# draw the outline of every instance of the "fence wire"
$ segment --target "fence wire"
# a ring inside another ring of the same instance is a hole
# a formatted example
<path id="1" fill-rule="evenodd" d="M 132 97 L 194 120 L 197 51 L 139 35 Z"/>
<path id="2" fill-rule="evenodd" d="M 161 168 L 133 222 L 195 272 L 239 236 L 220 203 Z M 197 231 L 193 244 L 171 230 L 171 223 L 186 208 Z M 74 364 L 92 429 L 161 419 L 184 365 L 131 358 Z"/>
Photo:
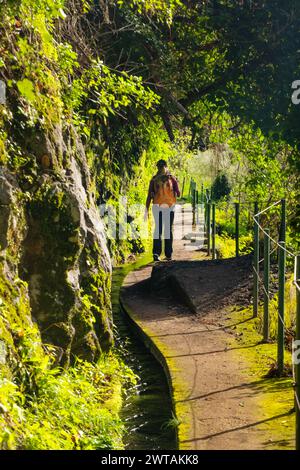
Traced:
<path id="1" fill-rule="evenodd" d="M 268 237 L 271 242 L 275 245 L 273 249 L 270 253 L 270 257 L 276 250 L 283 250 L 289 257 L 293 258 L 294 264 L 294 274 L 293 283 L 299 293 L 300 291 L 300 281 L 297 277 L 297 257 L 300 253 L 295 253 L 281 244 L 270 235 L 262 226 L 259 222 L 259 216 L 267 212 L 271 209 L 281 204 L 282 200 L 279 200 L 274 202 L 264 209 L 253 215 L 253 219 L 259 230 Z M 300 413 L 300 401 L 296 387 L 299 385 L 296 383 L 295 370 L 295 365 L 292 357 L 293 388 L 294 387 L 295 403 Z M 270 302 L 270 294 L 265 287 L 264 282 L 256 268 L 253 265 L 253 268 L 259 282 L 262 285 L 264 293 Z M 285 331 L 287 328 L 285 322 L 280 313 L 278 311 L 278 317 Z M 225 201 L 221 203 L 218 203 L 218 207 L 223 206 L 229 207 L 232 203 Z M 204 195 L 207 204 L 210 202 L 210 195 L 206 192 Z M 245 201 L 237 203 L 240 205 L 248 205 L 250 202 Z M 264 260 L 264 258 L 258 260 L 258 267 Z"/>
<path id="2" fill-rule="evenodd" d="M 294 274 L 293 283 L 298 291 L 300 292 L 300 288 L 299 281 L 297 278 L 297 266 L 298 258 L 297 260 L 298 253 L 294 253 L 281 244 L 276 240 L 270 236 L 270 235 L 259 223 L 258 219 L 261 214 L 265 213 L 272 208 L 281 204 L 281 200 L 280 200 L 273 203 L 269 206 L 263 210 L 254 215 L 253 219 L 255 223 L 262 232 L 272 241 L 275 245 L 274 249 L 270 252 L 270 256 L 275 251 L 279 249 L 283 250 L 289 256 L 293 258 L 294 262 Z M 293 382 L 295 401 L 300 413 L 300 400 L 296 388 L 298 385 L 296 382 L 295 369 L 295 365 L 292 357 L 292 366 Z M 254 271 L 257 277 L 263 288 L 265 294 L 270 302 L 270 294 L 265 287 L 264 282 L 256 268 L 253 266 Z M 282 325 L 285 331 L 287 327 L 282 317 L 278 311 L 278 316 Z M 264 261 L 264 257 L 257 262 L 260 264 Z"/>

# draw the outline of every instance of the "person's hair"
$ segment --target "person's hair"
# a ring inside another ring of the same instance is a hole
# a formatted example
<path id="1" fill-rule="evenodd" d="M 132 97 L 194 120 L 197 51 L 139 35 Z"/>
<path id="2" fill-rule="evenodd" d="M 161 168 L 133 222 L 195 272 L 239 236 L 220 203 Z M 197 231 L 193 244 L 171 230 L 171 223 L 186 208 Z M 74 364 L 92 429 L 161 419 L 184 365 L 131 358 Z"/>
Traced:
<path id="1" fill-rule="evenodd" d="M 160 169 L 164 167 L 167 167 L 167 161 L 162 159 L 158 160 L 160 161 L 157 161 L 156 165 L 158 169 Z"/>

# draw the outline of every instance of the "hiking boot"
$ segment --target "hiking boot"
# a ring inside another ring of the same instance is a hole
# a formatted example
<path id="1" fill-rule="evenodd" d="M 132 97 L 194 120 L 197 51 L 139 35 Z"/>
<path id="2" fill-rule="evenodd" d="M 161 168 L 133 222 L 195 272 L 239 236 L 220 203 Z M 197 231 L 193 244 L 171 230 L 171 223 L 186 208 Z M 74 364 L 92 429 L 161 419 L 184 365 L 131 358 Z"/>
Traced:
<path id="1" fill-rule="evenodd" d="M 160 258 L 158 254 L 154 254 L 153 257 L 153 259 L 156 263 L 156 261 L 160 261 Z"/>
<path id="2" fill-rule="evenodd" d="M 166 257 L 165 260 L 168 261 L 172 261 L 172 256 L 168 257 Z"/>

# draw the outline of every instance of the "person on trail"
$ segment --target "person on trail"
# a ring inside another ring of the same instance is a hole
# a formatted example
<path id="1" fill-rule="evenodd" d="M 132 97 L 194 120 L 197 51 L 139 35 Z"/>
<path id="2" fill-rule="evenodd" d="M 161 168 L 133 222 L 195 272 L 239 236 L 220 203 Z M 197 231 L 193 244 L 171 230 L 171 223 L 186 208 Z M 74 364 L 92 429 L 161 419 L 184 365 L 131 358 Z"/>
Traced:
<path id="1" fill-rule="evenodd" d="M 165 160 L 159 160 L 156 165 L 158 170 L 155 176 L 150 181 L 146 205 L 145 217 L 148 217 L 150 205 L 152 200 L 153 204 L 152 210 L 155 222 L 155 228 L 153 236 L 153 257 L 154 261 L 160 261 L 160 256 L 162 252 L 162 234 L 164 231 L 164 249 L 166 258 L 169 262 L 172 258 L 173 246 L 173 227 L 176 198 L 180 196 L 180 193 L 177 181 L 170 173 Z"/>

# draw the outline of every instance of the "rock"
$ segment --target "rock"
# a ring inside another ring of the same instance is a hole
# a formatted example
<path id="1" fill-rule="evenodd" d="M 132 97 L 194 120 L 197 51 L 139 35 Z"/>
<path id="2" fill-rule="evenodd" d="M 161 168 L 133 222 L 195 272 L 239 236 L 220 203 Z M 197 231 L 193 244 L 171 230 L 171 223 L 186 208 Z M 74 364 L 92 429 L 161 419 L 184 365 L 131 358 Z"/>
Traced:
<path id="1" fill-rule="evenodd" d="M 13 196 L 13 191 L 14 187 L 13 186 L 9 180 L 12 178 L 8 178 L 8 174 L 2 169 L 0 169 L 0 205 L 8 205 L 12 202 Z"/>
<path id="2" fill-rule="evenodd" d="M 8 241 L 7 232 L 8 234 L 9 221 L 10 211 L 8 207 L 1 207 L 0 205 L 0 251 L 5 249 L 6 248 L 7 248 Z"/>
<path id="3" fill-rule="evenodd" d="M 20 242 L 24 235 L 25 224 L 24 223 L 24 214 L 22 205 L 19 205 L 19 199 L 20 189 L 18 185 L 16 177 L 10 172 L 6 168 L 0 167 L 0 254 L 2 250 L 6 250 L 5 256 L 8 254 L 13 257 L 16 256 L 17 258 L 20 253 Z"/>
<path id="4" fill-rule="evenodd" d="M 44 170 L 36 175 L 34 183 L 27 191 L 28 197 L 24 199 L 16 176 L 4 168 L 0 168 L 0 266 L 8 279 L 13 279 L 17 273 L 28 285 L 28 294 L 32 317 L 38 323 L 43 342 L 53 344 L 57 351 L 57 362 L 68 364 L 74 355 L 90 361 L 96 360 L 101 352 L 109 349 L 113 342 L 110 293 L 111 273 L 111 263 L 106 241 L 105 230 L 95 202 L 88 190 L 91 180 L 83 146 L 73 130 L 73 146 L 65 142 L 60 129 L 54 131 L 55 139 L 38 134 L 27 144 Z M 59 158 L 68 158 L 68 172 L 58 166 Z M 57 165 L 55 172 L 48 168 Z"/>
<path id="5" fill-rule="evenodd" d="M 177 261 L 170 263 L 159 263 L 154 266 L 152 271 L 150 284 L 152 292 L 161 296 L 165 295 L 170 296 L 188 307 L 191 312 L 203 315 L 214 309 L 216 305 L 228 304 L 231 301 L 233 305 L 237 300 L 243 303 L 248 295 L 249 283 L 249 274 L 251 271 L 251 255 L 223 260 Z M 207 291 L 214 292 L 214 295 L 209 296 Z M 210 300 L 214 297 L 214 301 Z"/>

